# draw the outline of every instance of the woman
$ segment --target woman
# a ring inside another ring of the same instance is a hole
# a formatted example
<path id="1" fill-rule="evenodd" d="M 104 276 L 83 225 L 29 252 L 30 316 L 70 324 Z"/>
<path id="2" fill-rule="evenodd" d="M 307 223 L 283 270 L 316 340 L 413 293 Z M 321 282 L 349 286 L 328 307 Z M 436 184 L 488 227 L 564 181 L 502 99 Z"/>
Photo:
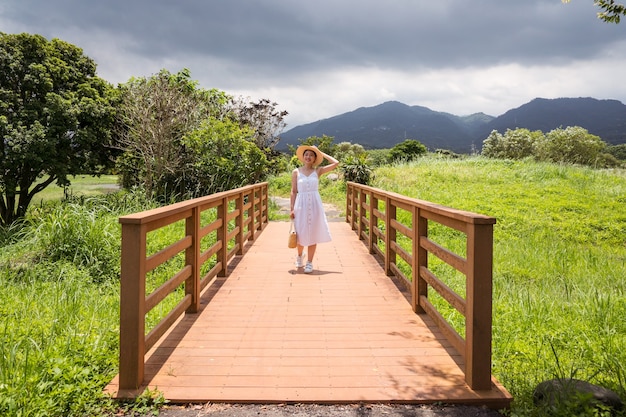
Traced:
<path id="1" fill-rule="evenodd" d="M 303 165 L 293 170 L 292 174 L 290 203 L 291 207 L 291 214 L 297 235 L 297 248 L 296 267 L 300 268 L 304 266 L 304 273 L 312 273 L 314 268 L 312 264 L 317 244 L 330 241 L 331 239 L 326 217 L 318 189 L 320 176 L 336 168 L 339 163 L 336 159 L 313 146 L 303 145 L 297 148 L 296 155 Z M 307 249 L 307 260 L 305 265 L 303 252 L 305 245 Z M 319 167 L 325 158 L 330 162 L 327 166 Z"/>

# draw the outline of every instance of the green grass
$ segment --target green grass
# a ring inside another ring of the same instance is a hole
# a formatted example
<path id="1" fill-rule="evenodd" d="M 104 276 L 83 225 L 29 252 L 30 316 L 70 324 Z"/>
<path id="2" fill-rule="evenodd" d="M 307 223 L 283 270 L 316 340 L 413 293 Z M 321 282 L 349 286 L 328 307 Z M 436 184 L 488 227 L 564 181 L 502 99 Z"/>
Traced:
<path id="1" fill-rule="evenodd" d="M 497 221 L 494 231 L 494 282 L 493 373 L 515 396 L 514 410 L 519 416 L 532 412 L 532 390 L 542 380 L 558 377 L 576 377 L 613 389 L 624 398 L 626 393 L 626 180 L 625 171 L 605 171 L 524 161 L 498 161 L 476 158 L 453 160 L 427 158 L 415 163 L 377 169 L 374 186 L 401 194 L 495 217 Z"/>
<path id="2" fill-rule="evenodd" d="M 69 177 L 71 184 L 67 190 L 70 195 L 77 196 L 95 196 L 114 191 L 118 189 L 118 177 L 115 175 L 103 175 L 99 177 L 95 177 L 87 175 L 79 175 L 77 176 Z M 53 183 L 35 196 L 33 200 L 33 204 L 38 204 L 50 201 L 59 200 L 64 197 L 64 189 Z"/>
<path id="3" fill-rule="evenodd" d="M 449 160 L 426 157 L 414 163 L 376 168 L 373 186 L 441 204 L 496 217 L 494 259 L 493 373 L 515 397 L 511 416 L 538 416 L 546 414 L 532 405 L 532 390 L 543 379 L 572 376 L 605 386 L 626 398 L 626 175 L 624 171 L 604 171 L 523 161 L 503 161 L 474 158 Z M 101 196 L 109 190 L 96 184 L 115 184 L 114 178 L 95 180 L 88 177 L 75 181 L 72 194 L 78 197 L 60 203 L 62 192 L 31 208 L 25 229 L 3 231 L 0 255 L 0 415 L 13 416 L 81 415 L 111 415 L 120 406 L 101 394 L 105 385 L 117 373 L 119 310 L 119 216 L 152 207 L 138 195 L 117 193 Z M 345 207 L 345 184 L 324 179 L 320 187 L 323 201 Z M 270 179 L 270 195 L 288 197 L 290 187 L 289 173 Z M 147 393 L 135 406 L 144 410 L 163 401 L 156 393 Z M 155 249 L 167 244 L 172 236 L 156 236 Z M 444 234 L 441 238 L 452 245 L 457 236 Z M 566 410 L 559 415 L 574 415 Z"/>

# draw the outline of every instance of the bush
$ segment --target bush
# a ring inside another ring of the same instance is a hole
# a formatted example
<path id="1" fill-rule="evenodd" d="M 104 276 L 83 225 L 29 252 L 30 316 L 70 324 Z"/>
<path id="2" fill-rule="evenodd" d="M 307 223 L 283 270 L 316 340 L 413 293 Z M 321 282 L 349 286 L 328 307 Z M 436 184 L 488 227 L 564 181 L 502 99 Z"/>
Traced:
<path id="1" fill-rule="evenodd" d="M 571 163 L 591 166 L 595 165 L 600 155 L 604 150 L 606 145 L 599 137 L 591 134 L 585 128 L 577 127 L 558 128 L 547 133 L 543 139 L 538 141 L 537 146 L 536 154 L 537 159 L 557 163 Z"/>
<path id="2" fill-rule="evenodd" d="M 367 156 L 363 154 L 358 157 L 348 157 L 341 167 L 345 181 L 350 181 L 366 185 L 369 184 L 372 178 L 372 169 L 367 164 Z"/>
<path id="3" fill-rule="evenodd" d="M 539 131 L 532 132 L 527 129 L 514 129 L 516 130 L 507 129 L 504 135 L 494 130 L 483 143 L 482 154 L 487 157 L 505 159 L 522 159 L 528 157 L 533 156 L 536 142 L 542 138 L 543 134 Z"/>
<path id="4" fill-rule="evenodd" d="M 425 145 L 416 140 L 408 139 L 396 145 L 389 151 L 390 162 L 403 161 L 410 161 L 418 157 L 427 153 L 427 149 Z"/>

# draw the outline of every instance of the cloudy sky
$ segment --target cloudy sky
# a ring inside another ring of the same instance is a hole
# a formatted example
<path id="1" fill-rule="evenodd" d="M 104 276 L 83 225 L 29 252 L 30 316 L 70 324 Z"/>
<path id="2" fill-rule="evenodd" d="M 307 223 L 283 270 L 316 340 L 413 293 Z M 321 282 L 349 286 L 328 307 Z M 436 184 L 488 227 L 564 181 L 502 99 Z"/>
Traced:
<path id="1" fill-rule="evenodd" d="M 391 100 L 461 115 L 483 112 L 496 116 L 536 98 L 589 97 L 626 101 L 626 20 L 618 25 L 598 20 L 593 0 L 572 0 L 568 5 L 556 0 L 171 0 L 2 0 L 0 7 L 0 33 L 37 33 L 49 38 L 59 38 L 82 48 L 98 64 L 98 75 L 114 84 L 126 82 L 132 76 L 149 76 L 164 68 L 174 73 L 185 67 L 202 88 L 215 88 L 254 100 L 266 98 L 278 103 L 279 110 L 288 110 L 288 128 Z"/>

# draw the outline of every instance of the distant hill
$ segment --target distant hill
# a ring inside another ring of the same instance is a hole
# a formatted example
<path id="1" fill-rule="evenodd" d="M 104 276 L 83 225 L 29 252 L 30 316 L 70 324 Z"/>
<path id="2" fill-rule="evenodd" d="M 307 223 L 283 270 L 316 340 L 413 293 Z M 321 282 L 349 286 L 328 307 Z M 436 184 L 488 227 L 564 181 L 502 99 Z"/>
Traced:
<path id="1" fill-rule="evenodd" d="M 389 148 L 407 139 L 419 140 L 431 150 L 446 149 L 461 153 L 466 153 L 482 147 L 482 143 L 492 130 L 497 130 L 503 134 L 506 129 L 525 128 L 547 132 L 557 127 L 580 126 L 611 144 L 626 143 L 626 105 L 616 100 L 599 100 L 591 98 L 572 98 L 544 99 L 538 98 L 518 108 L 510 110 L 497 118 L 481 113 L 465 116 L 458 116 L 448 113 L 434 111 L 422 106 L 410 106 L 396 101 L 392 101 L 371 107 L 362 107 L 350 112 L 304 125 L 297 126 L 283 133 L 277 149 L 286 150 L 288 145 L 296 145 L 300 143 L 299 139 L 305 139 L 311 136 L 334 136 L 335 143 L 344 142 L 358 143 L 369 149 Z"/>

